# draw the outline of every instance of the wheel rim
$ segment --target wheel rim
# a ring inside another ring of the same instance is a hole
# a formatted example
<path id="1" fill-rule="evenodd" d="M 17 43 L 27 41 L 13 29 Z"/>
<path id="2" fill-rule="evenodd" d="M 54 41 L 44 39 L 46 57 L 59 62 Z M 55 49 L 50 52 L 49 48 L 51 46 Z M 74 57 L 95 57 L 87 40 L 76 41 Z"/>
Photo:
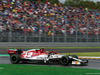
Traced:
<path id="1" fill-rule="evenodd" d="M 66 58 L 62 58 L 62 62 L 65 63 L 67 62 Z"/>
<path id="2" fill-rule="evenodd" d="M 61 64 L 66 65 L 67 65 L 69 61 L 68 62 L 68 57 L 62 57 L 61 60 Z"/>
<path id="3" fill-rule="evenodd" d="M 18 62 L 18 57 L 16 55 L 12 55 L 10 59 L 13 64 L 14 64 Z"/>
<path id="4" fill-rule="evenodd" d="M 16 56 L 13 56 L 12 59 L 13 62 L 16 62 L 17 59 Z"/>

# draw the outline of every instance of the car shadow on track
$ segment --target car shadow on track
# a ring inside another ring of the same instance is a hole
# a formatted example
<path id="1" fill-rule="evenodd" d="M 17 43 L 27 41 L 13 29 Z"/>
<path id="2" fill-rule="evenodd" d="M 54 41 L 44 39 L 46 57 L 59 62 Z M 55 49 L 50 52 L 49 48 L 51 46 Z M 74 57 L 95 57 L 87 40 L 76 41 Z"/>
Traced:
<path id="1" fill-rule="evenodd" d="M 56 63 L 49 63 L 51 64 L 43 63 L 18 63 L 20 64 L 29 65 L 33 65 L 46 66 L 54 66 L 58 67 L 56 66 L 61 67 L 67 67 L 65 66 L 70 67 L 74 66 L 78 67 L 83 66 L 87 66 L 87 64 L 83 65 L 75 65 L 71 64 L 67 65 L 63 65 Z"/>

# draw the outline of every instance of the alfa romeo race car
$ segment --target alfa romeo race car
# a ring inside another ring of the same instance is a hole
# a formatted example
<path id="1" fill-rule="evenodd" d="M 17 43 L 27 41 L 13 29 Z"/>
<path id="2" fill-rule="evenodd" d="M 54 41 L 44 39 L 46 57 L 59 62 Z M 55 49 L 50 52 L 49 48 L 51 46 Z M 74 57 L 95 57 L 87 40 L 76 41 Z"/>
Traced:
<path id="1" fill-rule="evenodd" d="M 79 58 L 75 55 L 60 55 L 56 52 L 54 51 L 50 51 L 48 52 L 44 51 L 43 47 L 42 49 L 32 49 L 25 51 L 20 50 L 22 49 L 9 49 L 8 52 L 9 56 L 10 54 L 10 59 L 11 63 L 15 64 L 29 62 L 44 63 L 48 63 L 48 64 L 56 62 L 54 63 L 60 63 L 58 64 L 64 65 L 73 64 L 84 65 L 88 63 L 88 60 L 78 59 Z"/>

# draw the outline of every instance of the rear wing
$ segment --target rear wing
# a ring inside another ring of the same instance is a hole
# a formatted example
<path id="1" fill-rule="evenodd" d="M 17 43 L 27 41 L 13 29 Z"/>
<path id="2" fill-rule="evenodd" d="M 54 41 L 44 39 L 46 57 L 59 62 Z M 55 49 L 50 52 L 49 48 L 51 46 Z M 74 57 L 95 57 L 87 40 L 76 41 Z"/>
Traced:
<path id="1" fill-rule="evenodd" d="M 10 54 L 16 54 L 17 49 L 8 49 L 7 52 L 8 50 L 8 54 L 12 55 Z"/>

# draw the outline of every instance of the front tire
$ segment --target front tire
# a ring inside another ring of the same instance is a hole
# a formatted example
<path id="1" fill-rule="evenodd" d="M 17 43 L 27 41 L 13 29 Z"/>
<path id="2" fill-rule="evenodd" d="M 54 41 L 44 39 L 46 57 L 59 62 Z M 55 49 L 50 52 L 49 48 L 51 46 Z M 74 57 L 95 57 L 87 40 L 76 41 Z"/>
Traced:
<path id="1" fill-rule="evenodd" d="M 13 54 L 14 55 L 10 56 L 10 59 L 11 63 L 16 64 L 18 64 L 20 62 L 20 58 L 17 54 Z"/>
<path id="2" fill-rule="evenodd" d="M 63 65 L 68 65 L 70 60 L 69 61 L 69 57 L 67 56 L 62 56 L 60 60 L 60 63 Z"/>

